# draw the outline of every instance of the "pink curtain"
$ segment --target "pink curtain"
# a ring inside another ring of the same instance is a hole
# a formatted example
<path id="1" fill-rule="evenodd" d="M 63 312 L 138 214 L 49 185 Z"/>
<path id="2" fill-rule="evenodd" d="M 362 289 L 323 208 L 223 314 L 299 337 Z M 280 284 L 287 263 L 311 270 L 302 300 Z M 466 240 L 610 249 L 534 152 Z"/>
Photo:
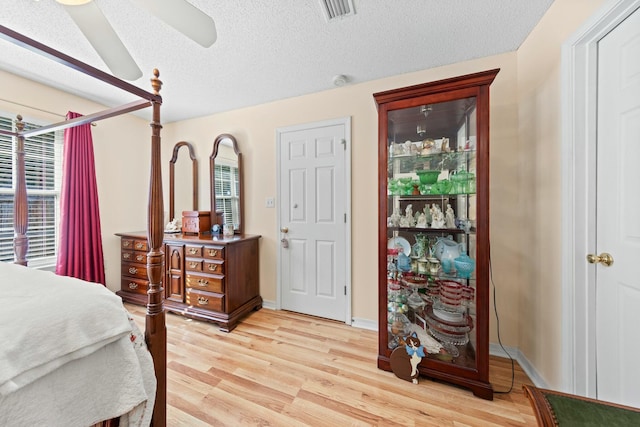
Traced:
<path id="1" fill-rule="evenodd" d="M 55 274 L 73 277 L 105 285 L 105 277 L 97 187 L 96 180 L 93 146 L 90 123 L 65 129 L 63 155 L 63 168 L 61 194 L 61 206 L 60 241 Z M 71 119 L 82 116 L 81 114 L 69 112 L 66 119 Z"/>

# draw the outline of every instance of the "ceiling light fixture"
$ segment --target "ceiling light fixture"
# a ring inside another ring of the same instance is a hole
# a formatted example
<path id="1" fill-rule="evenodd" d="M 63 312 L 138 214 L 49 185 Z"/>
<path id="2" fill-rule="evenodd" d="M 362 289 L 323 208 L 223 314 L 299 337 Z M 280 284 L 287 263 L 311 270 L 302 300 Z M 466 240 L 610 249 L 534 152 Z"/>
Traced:
<path id="1" fill-rule="evenodd" d="M 333 78 L 333 84 L 336 86 L 340 87 L 345 85 L 348 83 L 348 79 L 347 76 L 340 74 L 339 75 L 335 75 Z"/>

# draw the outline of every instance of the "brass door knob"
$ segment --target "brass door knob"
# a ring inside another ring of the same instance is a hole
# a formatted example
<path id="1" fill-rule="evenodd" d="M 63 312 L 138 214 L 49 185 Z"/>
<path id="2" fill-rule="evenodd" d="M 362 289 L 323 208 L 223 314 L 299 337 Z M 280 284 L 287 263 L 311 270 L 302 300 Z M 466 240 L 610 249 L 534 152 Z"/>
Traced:
<path id="1" fill-rule="evenodd" d="M 592 264 L 600 263 L 606 266 L 611 266 L 614 262 L 613 258 L 610 254 L 606 253 L 601 253 L 600 255 L 588 254 L 586 258 L 587 258 L 588 262 Z"/>
<path id="2" fill-rule="evenodd" d="M 288 231 L 289 231 L 287 227 L 282 227 L 281 230 L 282 233 L 288 233 Z"/>

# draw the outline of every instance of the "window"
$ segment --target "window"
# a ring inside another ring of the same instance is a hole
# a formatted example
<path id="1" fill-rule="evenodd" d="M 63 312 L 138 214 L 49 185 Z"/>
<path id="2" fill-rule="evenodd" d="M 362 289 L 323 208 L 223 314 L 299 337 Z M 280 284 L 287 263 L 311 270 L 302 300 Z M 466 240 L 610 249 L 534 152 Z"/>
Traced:
<path id="1" fill-rule="evenodd" d="M 224 224 L 233 223 L 236 229 L 239 225 L 239 220 L 238 216 L 239 208 L 239 176 L 238 167 L 221 164 L 215 164 L 215 178 L 216 210 L 223 210 Z"/>
<path id="2" fill-rule="evenodd" d="M 31 266 L 51 265 L 55 263 L 58 236 L 59 204 L 62 164 L 62 147 L 63 133 L 58 131 L 26 138 L 24 143 L 28 209 L 28 229 L 27 234 L 29 241 L 27 257 Z M 17 181 L 15 151 L 16 137 L 0 134 L 0 261 L 12 262 L 14 258 L 13 245 L 14 232 L 13 225 L 13 199 Z M 13 118 L 0 114 L 0 129 L 15 131 Z M 41 126 L 25 122 L 25 129 L 33 129 Z"/>

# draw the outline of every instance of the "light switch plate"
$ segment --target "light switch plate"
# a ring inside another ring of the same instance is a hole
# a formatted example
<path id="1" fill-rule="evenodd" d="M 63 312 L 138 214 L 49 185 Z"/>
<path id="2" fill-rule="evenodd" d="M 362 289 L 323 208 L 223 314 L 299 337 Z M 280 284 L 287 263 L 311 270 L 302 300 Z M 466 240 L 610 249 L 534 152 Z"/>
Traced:
<path id="1" fill-rule="evenodd" d="M 275 206 L 275 201 L 273 197 L 268 197 L 267 199 L 266 197 L 265 206 L 268 208 L 274 208 Z"/>

